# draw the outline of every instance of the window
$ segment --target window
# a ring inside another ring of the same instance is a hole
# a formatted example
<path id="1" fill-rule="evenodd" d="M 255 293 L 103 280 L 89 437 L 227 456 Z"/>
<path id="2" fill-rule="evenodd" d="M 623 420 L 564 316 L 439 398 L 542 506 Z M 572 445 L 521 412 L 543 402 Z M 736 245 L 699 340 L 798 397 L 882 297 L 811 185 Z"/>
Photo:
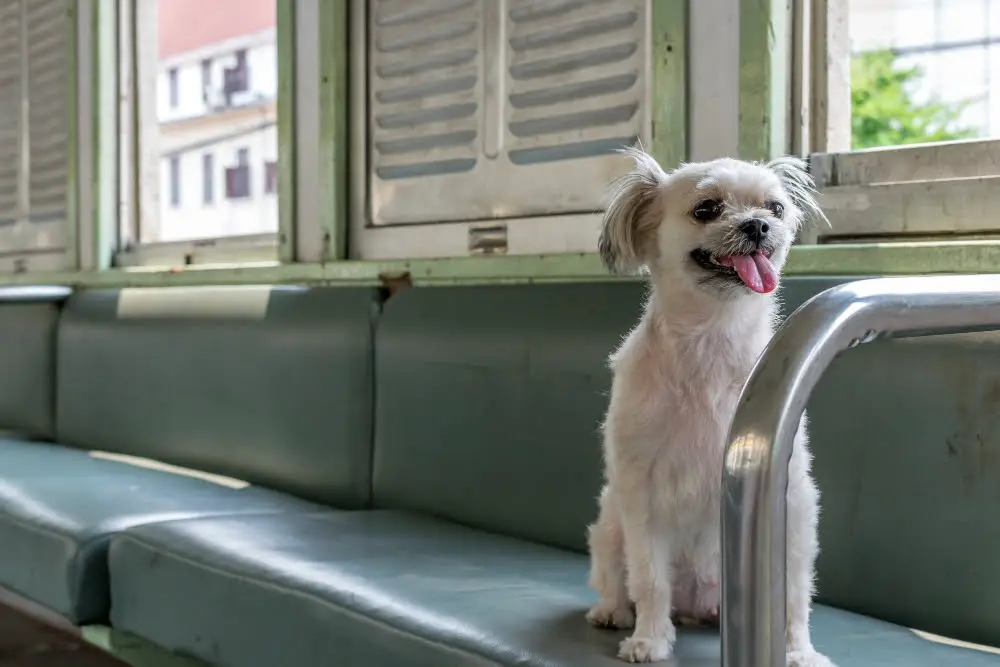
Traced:
<path id="1" fill-rule="evenodd" d="M 817 231 L 807 242 L 830 243 L 956 240 L 1000 237 L 1000 225 L 991 213 L 993 184 L 1000 175 L 995 156 L 1000 149 L 1000 98 L 993 83 L 1000 75 L 1000 0 L 822 0 L 810 20 L 812 44 L 804 56 L 813 59 L 809 66 L 796 69 L 813 73 L 810 122 L 816 124 L 810 162 L 831 227 Z M 851 70 L 838 73 L 839 63 L 849 64 Z"/>
<path id="2" fill-rule="evenodd" d="M 169 170 L 170 206 L 177 209 L 181 203 L 181 181 L 180 156 L 172 156 L 169 160 Z"/>
<path id="3" fill-rule="evenodd" d="M 228 98 L 237 93 L 246 92 L 249 88 L 249 71 L 247 61 L 247 53 L 245 49 L 240 49 L 235 54 L 235 66 L 225 69 L 224 78 L 224 93 Z"/>
<path id="4" fill-rule="evenodd" d="M 202 252 L 206 240 L 272 235 L 276 246 L 279 207 L 223 206 L 228 201 L 246 201 L 263 193 L 263 177 L 251 165 L 263 165 L 259 156 L 278 155 L 277 120 L 276 0 L 140 0 L 130 3 L 135 12 L 134 21 L 123 21 L 121 54 L 134 54 L 135 78 L 129 89 L 135 98 L 137 126 L 127 139 L 131 146 L 122 151 L 127 182 L 119 189 L 123 209 L 136 212 L 123 225 L 123 236 L 129 240 L 121 258 L 125 265 L 176 250 L 181 262 L 194 246 Z M 177 157 L 177 197 L 172 179 L 172 157 Z M 228 258 L 227 241 L 213 246 Z M 254 79 L 253 95 L 248 95 L 252 67 Z"/>
<path id="5" fill-rule="evenodd" d="M 226 169 L 226 198 L 232 200 L 249 198 L 251 191 L 250 183 L 251 185 L 249 158 L 249 150 L 246 148 L 240 148 L 237 153 L 237 165 Z"/>
<path id="6" fill-rule="evenodd" d="M 849 29 L 852 66 L 852 113 L 854 117 L 852 149 L 1000 136 L 1000 96 L 995 93 L 991 84 L 1000 76 L 1000 0 L 881 0 L 849 0 Z M 890 119 L 885 112 L 888 107 L 894 110 Z"/>
<path id="7" fill-rule="evenodd" d="M 265 170 L 264 192 L 267 194 L 273 194 L 277 192 L 277 183 L 278 179 L 277 164 L 275 160 L 269 160 L 265 162 Z"/>
<path id="8" fill-rule="evenodd" d="M 175 67 L 168 70 L 169 102 L 171 108 L 176 108 L 179 103 L 179 74 L 178 69 Z"/>
<path id="9" fill-rule="evenodd" d="M 203 204 L 208 205 L 212 205 L 214 198 L 214 157 L 212 153 L 204 153 L 202 157 L 202 194 Z"/>
<path id="10" fill-rule="evenodd" d="M 202 97 L 203 102 L 207 104 L 210 103 L 212 82 L 212 58 L 206 58 L 201 60 L 201 75 Z"/>

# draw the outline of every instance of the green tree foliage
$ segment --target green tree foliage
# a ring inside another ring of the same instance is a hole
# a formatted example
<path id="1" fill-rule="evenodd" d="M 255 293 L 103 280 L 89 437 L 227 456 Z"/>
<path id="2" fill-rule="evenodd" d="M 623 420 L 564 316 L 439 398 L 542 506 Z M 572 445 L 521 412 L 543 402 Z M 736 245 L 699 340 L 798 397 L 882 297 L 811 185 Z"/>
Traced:
<path id="1" fill-rule="evenodd" d="M 978 130 L 960 125 L 960 117 L 969 102 L 947 104 L 933 98 L 925 102 L 915 102 L 910 92 L 925 74 L 919 66 L 899 67 L 896 54 L 886 50 L 861 53 L 853 58 L 851 71 L 852 141 L 854 149 L 970 138 L 977 136 Z"/>

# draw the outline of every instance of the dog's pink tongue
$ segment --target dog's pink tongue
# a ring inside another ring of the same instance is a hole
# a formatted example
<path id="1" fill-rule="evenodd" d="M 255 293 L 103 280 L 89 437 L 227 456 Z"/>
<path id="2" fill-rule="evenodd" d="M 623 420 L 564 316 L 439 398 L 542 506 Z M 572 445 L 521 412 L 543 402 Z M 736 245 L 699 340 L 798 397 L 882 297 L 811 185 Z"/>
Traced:
<path id="1" fill-rule="evenodd" d="M 778 284 L 778 272 L 768 258 L 759 251 L 751 255 L 733 255 L 719 258 L 720 263 L 733 266 L 741 279 L 749 288 L 756 292 L 764 294 L 772 292 Z"/>

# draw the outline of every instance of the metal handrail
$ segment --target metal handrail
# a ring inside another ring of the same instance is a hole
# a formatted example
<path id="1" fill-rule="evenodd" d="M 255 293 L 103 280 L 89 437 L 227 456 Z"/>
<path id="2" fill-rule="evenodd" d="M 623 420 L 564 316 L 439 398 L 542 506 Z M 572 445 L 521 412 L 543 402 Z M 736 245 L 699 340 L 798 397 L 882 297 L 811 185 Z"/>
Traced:
<path id="1" fill-rule="evenodd" d="M 1000 274 L 866 279 L 831 288 L 813 297 L 794 312 L 779 329 L 753 368 L 737 404 L 726 447 L 722 485 L 722 667 L 784 667 L 786 646 L 786 493 L 793 440 L 810 394 L 833 359 L 844 350 L 879 339 L 1000 329 Z"/>

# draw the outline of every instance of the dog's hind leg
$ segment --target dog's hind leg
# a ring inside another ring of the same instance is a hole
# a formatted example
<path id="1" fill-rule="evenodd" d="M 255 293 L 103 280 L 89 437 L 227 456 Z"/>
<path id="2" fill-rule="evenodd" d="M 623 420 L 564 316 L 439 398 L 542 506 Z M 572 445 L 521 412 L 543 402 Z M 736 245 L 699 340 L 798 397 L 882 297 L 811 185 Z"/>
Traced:
<path id="1" fill-rule="evenodd" d="M 591 559 L 590 586 L 596 590 L 600 598 L 587 614 L 587 619 L 593 626 L 615 629 L 627 629 L 634 625 L 634 615 L 627 593 L 623 534 L 620 517 L 609 488 L 605 487 L 601 494 L 598 520 L 589 528 L 589 543 Z"/>

